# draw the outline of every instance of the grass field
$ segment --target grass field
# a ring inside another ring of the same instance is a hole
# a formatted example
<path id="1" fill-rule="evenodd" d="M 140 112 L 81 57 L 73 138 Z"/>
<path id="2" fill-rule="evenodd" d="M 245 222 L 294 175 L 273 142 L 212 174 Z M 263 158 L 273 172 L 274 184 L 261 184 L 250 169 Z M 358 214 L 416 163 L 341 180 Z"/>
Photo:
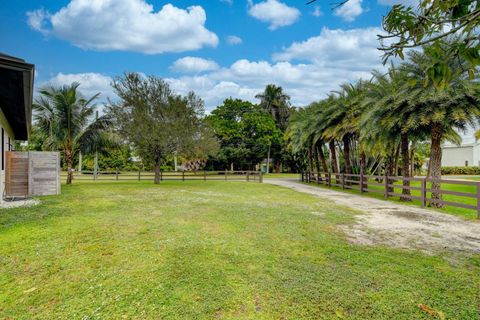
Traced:
<path id="1" fill-rule="evenodd" d="M 349 244 L 339 226 L 353 223 L 355 212 L 312 196 L 265 184 L 234 182 L 168 182 L 156 186 L 149 182 L 85 182 L 63 187 L 62 195 L 41 198 L 42 204 L 31 208 L 0 210 L 0 319 L 436 319 L 478 319 L 480 304 L 480 256 L 446 253 L 430 256 L 415 252 L 382 247 L 371 247 Z"/>

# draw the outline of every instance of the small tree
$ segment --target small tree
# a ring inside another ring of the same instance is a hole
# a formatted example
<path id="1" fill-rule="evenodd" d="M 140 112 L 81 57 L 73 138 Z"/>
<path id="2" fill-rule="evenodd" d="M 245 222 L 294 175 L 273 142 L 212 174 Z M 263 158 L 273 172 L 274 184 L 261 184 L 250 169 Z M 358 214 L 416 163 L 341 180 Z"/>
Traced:
<path id="1" fill-rule="evenodd" d="M 163 158 L 174 153 L 189 155 L 193 152 L 197 154 L 209 154 L 215 151 L 215 142 L 210 131 L 203 121 L 204 110 L 203 101 L 191 92 L 186 98 L 173 93 L 168 84 L 164 80 L 151 76 L 144 78 L 136 73 L 126 73 L 123 78 L 116 78 L 112 85 L 116 93 L 120 98 L 119 103 L 111 103 L 108 108 L 109 112 L 116 121 L 117 127 L 126 140 L 132 143 L 140 157 L 145 162 L 153 165 L 155 169 L 155 177 L 154 181 L 157 185 L 160 181 L 160 170 Z"/>

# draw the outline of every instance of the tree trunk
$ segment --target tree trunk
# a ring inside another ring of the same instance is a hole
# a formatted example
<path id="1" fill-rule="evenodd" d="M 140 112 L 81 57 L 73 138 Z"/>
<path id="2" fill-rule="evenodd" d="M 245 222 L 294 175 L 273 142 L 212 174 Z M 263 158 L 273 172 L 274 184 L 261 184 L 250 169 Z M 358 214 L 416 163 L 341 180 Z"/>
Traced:
<path id="1" fill-rule="evenodd" d="M 330 141 L 329 142 L 329 146 L 331 157 L 330 162 L 331 160 L 331 167 L 336 177 L 336 183 L 339 184 L 339 171 L 336 153 L 336 149 L 335 142 L 336 141 L 332 140 Z"/>
<path id="2" fill-rule="evenodd" d="M 317 174 L 317 178 L 319 182 L 320 181 L 321 175 L 320 160 L 320 156 L 318 151 L 318 147 L 315 145 L 313 146 L 313 150 L 315 157 L 315 165 Z"/>
<path id="3" fill-rule="evenodd" d="M 78 170 L 80 175 L 82 172 L 83 165 L 82 162 L 82 154 L 83 153 L 79 152 L 79 161 Z"/>
<path id="4" fill-rule="evenodd" d="M 70 151 L 66 151 L 65 154 L 65 161 L 67 168 L 67 177 L 66 184 L 68 185 L 72 184 L 73 175 L 72 168 L 73 159 L 72 155 Z"/>
<path id="5" fill-rule="evenodd" d="M 266 169 L 266 174 L 270 173 L 269 172 L 270 158 L 271 145 L 269 145 L 268 150 L 267 156 Z"/>
<path id="6" fill-rule="evenodd" d="M 360 155 L 360 169 L 363 176 L 367 176 L 368 174 L 366 171 L 366 155 L 364 151 L 362 151 Z M 362 181 L 361 182 L 361 188 L 366 189 L 368 189 L 368 179 L 363 178 L 365 179 Z"/>
<path id="7" fill-rule="evenodd" d="M 401 145 L 401 141 L 395 150 L 395 153 L 393 167 L 393 176 L 398 176 L 398 162 L 400 154 Z"/>
<path id="8" fill-rule="evenodd" d="M 350 158 L 350 139 L 348 135 L 345 135 L 342 140 L 344 145 L 344 155 L 345 169 L 345 173 L 347 174 L 351 174 L 352 172 L 352 170 Z"/>
<path id="9" fill-rule="evenodd" d="M 159 156 L 157 156 L 155 160 L 155 171 L 154 184 L 159 184 L 160 182 L 161 164 L 161 157 Z"/>
<path id="10" fill-rule="evenodd" d="M 415 144 L 413 141 L 410 150 L 410 176 L 413 177 L 415 176 Z"/>
<path id="11" fill-rule="evenodd" d="M 312 150 L 311 146 L 309 146 L 307 152 L 308 150 L 308 170 L 309 174 L 313 172 L 313 163 L 312 154 Z"/>
<path id="12" fill-rule="evenodd" d="M 441 142 L 443 134 L 441 125 L 438 123 L 434 123 L 431 127 L 431 141 L 430 164 L 430 178 L 436 180 L 441 179 L 441 167 L 442 157 Z M 441 195 L 439 192 L 435 192 L 435 190 L 440 190 L 441 186 L 439 182 L 433 182 L 431 189 L 434 190 L 431 195 L 432 199 L 437 199 L 441 200 Z M 431 203 L 431 205 L 438 208 L 443 207 L 443 205 L 439 203 Z"/>
<path id="13" fill-rule="evenodd" d="M 350 139 L 348 135 L 346 135 L 341 139 L 343 140 L 344 148 L 344 154 L 345 170 L 345 174 L 351 174 L 352 172 L 352 168 L 350 160 Z M 344 178 L 351 181 L 352 177 L 348 176 Z M 347 185 L 348 185 L 352 184 L 349 182 L 344 183 Z"/>
<path id="14" fill-rule="evenodd" d="M 317 147 L 317 153 L 318 153 L 322 168 L 323 168 L 324 173 L 327 173 L 328 171 L 328 167 L 326 161 L 325 156 L 323 152 L 323 143 L 322 141 L 318 141 L 317 144 L 316 149 Z"/>
<path id="15" fill-rule="evenodd" d="M 402 174 L 403 178 L 409 178 L 409 156 L 410 158 L 409 149 L 409 145 L 408 134 L 403 133 L 401 136 L 401 145 L 402 167 Z M 400 198 L 403 201 L 411 201 L 411 198 L 407 197 L 412 193 L 410 193 L 410 189 L 406 188 L 402 188 L 402 195 L 407 195 Z M 402 183 L 404 187 L 409 187 L 410 185 L 410 181 L 408 180 L 403 180 L 403 183 Z"/>

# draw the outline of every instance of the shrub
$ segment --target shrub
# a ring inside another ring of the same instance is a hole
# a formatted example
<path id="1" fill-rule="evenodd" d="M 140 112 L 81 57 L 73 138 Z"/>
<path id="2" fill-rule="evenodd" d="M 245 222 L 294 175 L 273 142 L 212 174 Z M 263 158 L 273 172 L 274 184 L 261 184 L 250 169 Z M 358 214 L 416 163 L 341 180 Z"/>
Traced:
<path id="1" fill-rule="evenodd" d="M 466 167 L 456 166 L 452 166 L 450 167 L 442 167 L 441 171 L 442 175 L 480 175 L 480 167 L 476 166 Z"/>

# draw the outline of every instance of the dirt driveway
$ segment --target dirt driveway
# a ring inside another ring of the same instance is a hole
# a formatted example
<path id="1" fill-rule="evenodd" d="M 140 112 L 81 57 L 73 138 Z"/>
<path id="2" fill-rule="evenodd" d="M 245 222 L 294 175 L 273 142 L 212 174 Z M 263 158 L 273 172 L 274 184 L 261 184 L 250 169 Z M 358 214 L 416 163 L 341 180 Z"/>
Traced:
<path id="1" fill-rule="evenodd" d="M 264 182 L 288 188 L 331 200 L 338 204 L 355 209 L 364 213 L 356 216 L 356 223 L 343 228 L 350 242 L 368 245 L 381 244 L 400 248 L 415 249 L 430 253 L 447 249 L 448 251 L 461 252 L 480 253 L 480 221 L 468 221 L 446 214 L 435 211 L 412 206 L 404 205 L 354 194 L 335 191 L 324 188 L 302 184 L 297 179 L 265 179 Z"/>

